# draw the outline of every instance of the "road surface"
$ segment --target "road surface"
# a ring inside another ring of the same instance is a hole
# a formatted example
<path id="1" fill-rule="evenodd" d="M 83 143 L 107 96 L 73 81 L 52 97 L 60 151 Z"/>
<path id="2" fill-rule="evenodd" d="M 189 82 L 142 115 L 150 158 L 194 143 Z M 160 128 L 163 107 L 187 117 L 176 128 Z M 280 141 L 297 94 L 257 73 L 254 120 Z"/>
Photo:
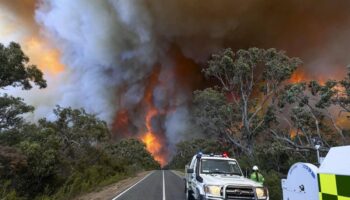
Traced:
<path id="1" fill-rule="evenodd" d="M 141 200 L 139 199 L 146 200 L 185 200 L 184 185 L 184 180 L 179 176 L 170 171 L 166 170 L 157 170 L 159 171 L 154 171 L 149 174 L 142 179 L 134 185 L 128 188 L 112 199 L 115 200 Z"/>

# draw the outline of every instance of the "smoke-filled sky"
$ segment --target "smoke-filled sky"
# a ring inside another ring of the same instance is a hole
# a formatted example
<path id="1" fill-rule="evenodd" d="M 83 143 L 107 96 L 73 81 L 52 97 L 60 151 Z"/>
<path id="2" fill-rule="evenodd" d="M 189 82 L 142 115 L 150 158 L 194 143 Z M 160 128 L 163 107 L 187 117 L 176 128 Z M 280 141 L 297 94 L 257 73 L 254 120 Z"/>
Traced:
<path id="1" fill-rule="evenodd" d="M 161 113 L 162 119 L 158 124 L 163 133 L 161 137 L 167 145 L 171 146 L 183 137 L 178 135 L 187 127 L 187 108 L 191 91 L 203 85 L 203 78 L 200 73 L 200 67 L 204 65 L 210 54 L 224 47 L 231 47 L 235 49 L 252 47 L 275 48 L 286 50 L 288 55 L 300 57 L 304 62 L 302 70 L 307 77 L 320 79 L 340 77 L 344 74 L 345 66 L 350 63 L 350 1 L 346 0 L 214 0 L 66 0 L 0 0 L 0 42 L 7 43 L 12 40 L 20 42 L 34 63 L 38 64 L 45 73 L 50 85 L 45 91 L 15 92 L 37 107 L 37 117 L 49 116 L 51 107 L 57 104 L 64 106 L 82 107 L 112 124 L 118 119 L 120 113 L 128 113 L 126 122 L 133 124 L 125 130 L 140 133 L 148 107 L 153 107 Z M 152 97 L 151 104 L 145 100 L 149 92 Z"/>

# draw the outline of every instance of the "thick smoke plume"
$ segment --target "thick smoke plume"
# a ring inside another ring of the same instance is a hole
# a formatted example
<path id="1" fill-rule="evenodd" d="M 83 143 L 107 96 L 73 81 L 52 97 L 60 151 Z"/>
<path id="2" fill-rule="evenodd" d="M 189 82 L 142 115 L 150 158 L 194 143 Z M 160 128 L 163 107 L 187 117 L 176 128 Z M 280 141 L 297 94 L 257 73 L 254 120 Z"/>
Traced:
<path id="1" fill-rule="evenodd" d="M 62 54 L 62 61 L 66 67 L 67 81 L 61 89 L 61 98 L 57 99 L 57 104 L 83 107 L 109 122 L 116 134 L 137 135 L 145 131 L 145 118 L 150 110 L 157 110 L 157 114 L 151 121 L 153 131 L 163 143 L 162 151 L 164 156 L 182 136 L 188 122 L 188 104 L 192 90 L 203 86 L 203 79 L 199 71 L 211 53 L 223 47 L 244 48 L 255 46 L 265 48 L 273 47 L 286 50 L 288 55 L 301 57 L 304 61 L 303 74 L 311 74 L 309 78 L 337 78 L 343 73 L 350 60 L 348 53 L 350 49 L 350 1 L 346 0 L 327 1 L 323 0 L 268 0 L 164 0 L 43 0 L 36 3 L 35 19 L 42 29 L 42 33 L 56 44 Z"/>

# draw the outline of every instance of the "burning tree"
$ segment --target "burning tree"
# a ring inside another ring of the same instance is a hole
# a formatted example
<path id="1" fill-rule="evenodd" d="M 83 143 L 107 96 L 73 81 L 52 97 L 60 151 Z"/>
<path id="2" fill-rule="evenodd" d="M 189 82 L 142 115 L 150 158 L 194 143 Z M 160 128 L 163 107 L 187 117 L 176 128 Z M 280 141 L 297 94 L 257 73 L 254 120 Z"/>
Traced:
<path id="1" fill-rule="evenodd" d="M 214 78 L 218 83 L 217 88 L 195 92 L 194 102 L 196 106 L 194 114 L 198 117 L 196 121 L 203 129 L 206 133 L 218 133 L 230 141 L 235 146 L 250 156 L 253 152 L 255 139 L 267 128 L 268 123 L 272 120 L 271 112 L 273 103 L 283 88 L 283 82 L 289 79 L 293 73 L 301 63 L 301 59 L 288 57 L 285 52 L 274 49 L 267 49 L 251 48 L 247 50 L 239 50 L 235 53 L 230 49 L 225 49 L 217 54 L 213 54 L 208 63 L 208 67 L 203 70 L 204 74 L 209 78 Z"/>
<path id="2" fill-rule="evenodd" d="M 285 148 L 291 148 L 303 151 L 315 150 L 315 145 L 321 144 L 325 150 L 332 146 L 341 144 L 343 145 L 349 143 L 349 139 L 345 132 L 347 127 L 350 109 L 350 71 L 345 78 L 339 81 L 331 80 L 322 83 L 314 80 L 308 83 L 304 82 L 286 85 L 285 89 L 279 99 L 279 109 L 276 115 L 280 119 L 275 121 L 273 128 L 270 126 L 270 130 L 274 137 L 285 145 Z M 278 127 L 282 120 L 289 128 L 289 132 Z"/>
<path id="3" fill-rule="evenodd" d="M 310 82 L 309 86 L 311 90 L 313 95 L 317 95 L 320 97 L 318 102 L 316 106 L 320 108 L 327 108 L 333 105 L 337 106 L 339 109 L 339 115 L 343 114 L 341 113 L 346 113 L 346 114 L 350 113 L 350 66 L 348 66 L 348 71 L 347 76 L 343 79 L 339 81 L 331 80 L 327 81 L 325 84 L 321 84 L 315 81 Z"/>
<path id="4" fill-rule="evenodd" d="M 307 83 L 303 82 L 300 83 L 289 84 L 285 86 L 285 89 L 279 97 L 278 104 L 271 115 L 275 116 L 275 120 L 269 124 L 269 130 L 272 134 L 274 138 L 285 145 L 285 148 L 290 148 L 303 151 L 307 150 L 315 150 L 315 144 L 323 144 L 323 146 L 329 147 L 328 141 L 334 137 L 330 132 L 327 120 L 327 117 L 332 115 L 328 111 L 316 105 L 319 98 L 314 95 L 309 91 Z"/>

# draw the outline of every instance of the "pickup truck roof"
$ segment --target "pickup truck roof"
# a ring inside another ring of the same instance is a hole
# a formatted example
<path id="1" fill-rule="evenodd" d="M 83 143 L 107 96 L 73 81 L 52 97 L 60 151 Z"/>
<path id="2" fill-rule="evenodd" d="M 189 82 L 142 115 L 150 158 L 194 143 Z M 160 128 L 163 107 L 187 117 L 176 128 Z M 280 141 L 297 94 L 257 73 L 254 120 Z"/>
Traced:
<path id="1" fill-rule="evenodd" d="M 212 159 L 225 160 L 232 160 L 236 161 L 236 159 L 228 157 L 226 154 L 222 155 L 206 154 L 199 154 L 201 158 L 203 159 L 204 158 Z M 199 155 L 197 154 L 198 155 L 194 155 L 192 159 L 192 160 L 196 158 Z"/>
<path id="2" fill-rule="evenodd" d="M 211 159 L 226 160 L 235 160 L 236 162 L 236 159 L 228 157 L 216 156 L 204 155 L 200 158 L 204 159 L 203 158 L 207 159 Z M 196 157 L 195 155 L 194 157 Z"/>
<path id="3" fill-rule="evenodd" d="M 237 160 L 233 158 L 231 158 L 226 155 L 222 155 L 206 154 L 197 154 L 193 156 L 191 160 L 187 165 L 188 166 L 191 168 L 193 168 L 198 156 L 200 156 L 200 159 L 207 159 L 224 160 L 229 160 L 237 162 Z"/>

